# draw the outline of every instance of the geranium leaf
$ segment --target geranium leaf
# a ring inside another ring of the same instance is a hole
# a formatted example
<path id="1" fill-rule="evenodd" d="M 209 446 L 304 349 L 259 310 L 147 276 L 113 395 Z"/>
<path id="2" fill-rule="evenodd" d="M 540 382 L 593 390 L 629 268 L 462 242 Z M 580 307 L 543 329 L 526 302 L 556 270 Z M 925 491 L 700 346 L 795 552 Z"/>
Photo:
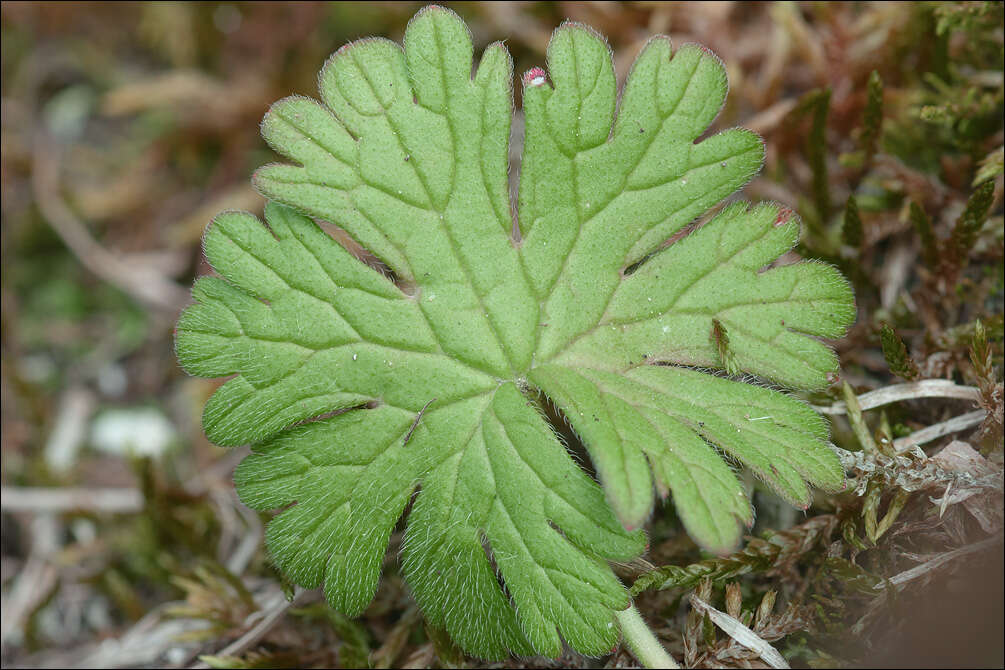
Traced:
<path id="1" fill-rule="evenodd" d="M 551 39 L 547 72 L 536 67 L 523 77 L 526 132 L 516 227 L 512 218 L 507 174 L 513 74 L 510 56 L 500 43 L 489 46 L 474 70 L 472 41 L 463 22 L 450 11 L 430 6 L 410 22 L 402 48 L 384 39 L 363 40 L 339 49 L 321 71 L 320 102 L 294 96 L 274 104 L 261 126 L 269 145 L 299 165 L 269 165 L 256 172 L 254 183 L 270 200 L 264 224 L 249 214 L 225 212 L 207 229 L 205 254 L 219 276 L 199 279 L 177 329 L 178 360 L 194 375 L 230 378 L 210 400 L 203 416 L 207 435 L 219 445 L 253 444 L 234 477 L 242 500 L 258 510 L 283 509 L 269 525 L 266 543 L 279 568 L 305 587 L 323 586 L 329 603 L 347 614 L 358 615 L 373 597 L 390 533 L 409 508 L 401 561 L 406 579 L 432 625 L 446 629 L 467 652 L 490 659 L 510 653 L 559 655 L 563 640 L 584 654 L 602 655 L 618 640 L 612 612 L 628 606 L 628 594 L 606 563 L 637 556 L 645 543 L 640 530 L 658 495 L 671 495 L 685 527 L 703 547 L 721 552 L 731 549 L 753 517 L 749 502 L 723 453 L 746 466 L 793 504 L 808 505 L 808 484 L 837 489 L 844 477 L 823 423 L 807 406 L 777 390 L 715 375 L 744 373 L 787 387 L 820 388 L 837 364 L 831 351 L 812 336 L 839 337 L 855 315 L 850 288 L 833 268 L 815 263 L 770 267 L 798 238 L 798 217 L 776 205 L 731 204 L 697 230 L 681 232 L 757 173 L 764 155 L 760 137 L 737 128 L 697 141 L 714 119 L 727 93 L 725 71 L 714 54 L 689 44 L 673 52 L 666 38 L 654 38 L 636 59 L 619 106 L 610 52 L 602 38 L 584 26 L 564 24 Z M 590 452 L 601 487 L 572 460 L 539 406 L 539 391 L 559 407 Z M 309 217 L 335 223 L 390 270 L 384 274 L 355 258 Z"/>

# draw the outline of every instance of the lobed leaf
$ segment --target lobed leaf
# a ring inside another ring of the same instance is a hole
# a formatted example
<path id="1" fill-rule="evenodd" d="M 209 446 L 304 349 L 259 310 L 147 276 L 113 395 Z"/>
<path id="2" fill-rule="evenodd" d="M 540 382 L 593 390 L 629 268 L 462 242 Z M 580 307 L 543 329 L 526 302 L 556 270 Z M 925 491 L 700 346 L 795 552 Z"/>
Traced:
<path id="1" fill-rule="evenodd" d="M 750 374 L 790 388 L 819 388 L 836 366 L 834 354 L 814 337 L 839 337 L 855 315 L 850 288 L 834 268 L 816 263 L 773 266 L 798 240 L 798 218 L 778 205 L 730 204 L 703 226 L 687 227 L 753 177 L 764 158 L 761 138 L 738 128 L 698 141 L 723 104 L 728 87 L 723 66 L 713 54 L 694 44 L 673 51 L 666 38 L 654 38 L 637 57 L 619 104 L 610 50 L 593 30 L 567 22 L 556 31 L 548 48 L 548 72 L 534 68 L 523 77 L 526 136 L 514 230 L 507 178 L 513 65 L 503 44 L 490 45 L 473 71 L 473 47 L 465 24 L 450 11 L 430 6 L 414 17 L 402 48 L 380 38 L 355 42 L 335 52 L 320 74 L 320 102 L 296 96 L 275 103 L 261 125 L 266 141 L 296 165 L 266 165 L 254 177 L 255 186 L 270 199 L 264 224 L 249 214 L 225 212 L 206 230 L 205 254 L 219 276 L 199 279 L 177 329 L 177 357 L 191 374 L 230 378 L 208 402 L 203 420 L 208 437 L 220 445 L 253 444 L 234 477 L 242 501 L 258 510 L 283 509 L 269 525 L 266 542 L 279 568 L 304 587 L 321 586 L 333 608 L 357 616 L 373 598 L 390 533 L 409 507 L 402 557 L 405 577 L 432 626 L 445 629 L 465 651 L 483 657 L 561 653 L 563 640 L 582 654 L 601 655 L 618 641 L 613 612 L 629 605 L 628 594 L 606 563 L 640 554 L 645 540 L 639 530 L 659 496 L 671 495 L 686 528 L 702 546 L 720 553 L 732 549 L 753 512 L 728 461 L 744 464 L 794 505 L 809 504 L 808 485 L 839 488 L 844 474 L 827 441 L 826 426 L 808 407 L 779 391 L 717 376 L 714 370 Z M 603 489 L 572 461 L 535 402 L 540 390 L 560 407 L 589 450 Z M 386 276 L 355 259 L 308 217 L 335 222 L 390 269 Z"/>

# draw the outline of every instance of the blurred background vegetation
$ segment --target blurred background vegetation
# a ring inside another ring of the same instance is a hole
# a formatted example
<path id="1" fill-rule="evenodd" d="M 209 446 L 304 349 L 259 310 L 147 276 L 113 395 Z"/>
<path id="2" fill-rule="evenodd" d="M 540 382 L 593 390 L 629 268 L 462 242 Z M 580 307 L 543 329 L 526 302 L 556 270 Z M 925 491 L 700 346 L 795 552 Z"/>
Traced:
<path id="1" fill-rule="evenodd" d="M 221 209 L 261 210 L 265 201 L 248 184 L 252 170 L 275 159 L 256 129 L 270 103 L 289 94 L 315 95 L 316 73 L 327 56 L 345 42 L 372 34 L 399 40 L 419 3 L 3 3 L 2 8 L 2 192 L 2 654 L 4 666 L 453 667 L 478 664 L 458 654 L 441 632 L 426 627 L 397 575 L 395 533 L 377 598 L 361 619 L 353 622 L 327 609 L 314 593 L 297 594 L 277 576 L 262 548 L 263 517 L 238 503 L 229 477 L 245 452 L 209 445 L 200 427 L 200 409 L 219 382 L 188 378 L 175 364 L 171 330 L 195 276 L 208 272 L 199 244 L 204 225 Z M 589 24 L 609 38 L 621 82 L 645 41 L 656 32 L 707 45 L 725 61 L 732 89 L 714 130 L 743 124 L 765 136 L 767 165 L 743 197 L 778 200 L 802 213 L 805 226 L 799 254 L 837 264 L 854 283 L 860 314 L 849 336 L 836 344 L 843 372 L 830 391 L 807 399 L 831 412 L 835 440 L 854 479 L 846 494 L 820 497 L 806 515 L 788 508 L 751 481 L 759 516 L 750 544 L 725 560 L 703 555 L 683 533 L 670 508 L 658 511 L 651 525 L 650 553 L 619 571 L 671 653 L 691 666 L 767 667 L 757 653 L 735 641 L 688 603 L 694 595 L 747 624 L 796 666 L 1002 665 L 1003 3 L 446 2 L 469 23 L 477 49 L 504 38 L 520 73 L 543 62 L 550 33 L 565 17 Z M 512 660 L 510 667 L 626 667 L 635 661 L 618 649 L 605 659 Z M 523 125 L 518 111 L 514 125 L 514 179 Z"/>

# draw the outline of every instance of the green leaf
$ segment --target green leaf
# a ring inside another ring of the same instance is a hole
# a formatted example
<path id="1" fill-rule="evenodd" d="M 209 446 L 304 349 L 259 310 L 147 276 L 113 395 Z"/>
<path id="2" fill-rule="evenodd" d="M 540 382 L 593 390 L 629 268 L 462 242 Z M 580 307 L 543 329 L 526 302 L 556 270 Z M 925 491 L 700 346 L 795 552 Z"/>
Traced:
<path id="1" fill-rule="evenodd" d="M 753 513 L 724 452 L 801 507 L 810 501 L 806 482 L 836 489 L 844 477 L 823 423 L 806 405 L 773 389 L 715 375 L 716 368 L 797 388 L 819 388 L 837 366 L 833 352 L 811 336 L 839 337 L 855 315 L 850 288 L 834 268 L 816 263 L 769 267 L 798 240 L 798 217 L 777 205 L 733 204 L 671 245 L 664 244 L 753 177 L 763 161 L 762 140 L 737 128 L 698 141 L 723 104 L 727 88 L 724 67 L 712 53 L 692 44 L 673 52 L 666 38 L 652 39 L 635 62 L 619 106 L 610 51 L 600 35 L 570 22 L 556 30 L 548 50 L 548 73 L 536 67 L 524 76 L 526 139 L 520 179 L 518 228 L 513 224 L 507 174 L 513 74 L 510 57 L 500 42 L 488 47 L 473 73 L 473 48 L 466 26 L 450 11 L 430 6 L 410 22 L 403 47 L 379 38 L 348 44 L 331 57 L 320 76 L 321 102 L 291 97 L 274 104 L 261 126 L 267 142 L 298 165 L 269 165 L 256 172 L 254 183 L 270 200 L 264 225 L 248 214 L 224 213 L 207 229 L 205 251 L 219 277 L 200 278 L 176 331 L 179 361 L 193 375 L 230 378 L 207 403 L 204 420 L 207 435 L 219 445 L 253 444 L 234 477 L 242 500 L 258 510 L 283 509 L 269 525 L 266 543 L 279 568 L 307 589 L 323 584 L 329 604 L 348 615 L 358 615 L 374 595 L 389 535 L 410 504 L 402 553 L 403 572 L 430 625 L 447 631 L 465 651 L 483 657 L 561 653 L 563 640 L 582 654 L 603 655 L 618 641 L 613 611 L 629 606 L 629 596 L 606 562 L 634 557 L 644 549 L 640 528 L 660 496 L 671 494 L 688 531 L 705 547 L 720 552 L 732 549 Z M 603 490 L 571 459 L 537 403 L 540 390 L 559 406 L 590 452 Z M 334 222 L 391 269 L 386 276 L 354 258 L 308 217 Z"/>

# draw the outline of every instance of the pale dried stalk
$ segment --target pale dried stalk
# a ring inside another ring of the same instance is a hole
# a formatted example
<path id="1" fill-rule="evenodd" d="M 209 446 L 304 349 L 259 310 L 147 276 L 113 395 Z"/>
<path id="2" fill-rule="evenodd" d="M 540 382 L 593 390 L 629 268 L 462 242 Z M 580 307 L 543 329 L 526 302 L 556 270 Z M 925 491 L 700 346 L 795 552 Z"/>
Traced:
<path id="1" fill-rule="evenodd" d="M 893 445 L 897 453 L 903 453 L 916 446 L 930 442 L 946 435 L 966 430 L 980 424 L 986 416 L 986 411 L 982 409 L 961 415 L 917 431 L 907 436 L 894 440 Z"/>
<path id="2" fill-rule="evenodd" d="M 712 607 L 693 593 L 690 598 L 692 605 L 698 612 L 708 615 L 711 621 L 739 644 L 759 654 L 761 659 L 770 666 L 777 669 L 786 669 L 790 666 L 776 649 L 752 630 L 737 619 Z"/>
<path id="3" fill-rule="evenodd" d="M 951 381 L 945 380 L 934 379 L 888 386 L 856 396 L 860 407 L 864 411 L 896 402 L 921 398 L 951 398 L 978 402 L 980 398 L 980 390 L 975 387 L 958 385 Z M 833 415 L 847 414 L 847 406 L 845 402 L 840 401 L 828 406 L 815 405 L 814 409 L 821 413 Z"/>
<path id="4" fill-rule="evenodd" d="M 2 609 L 3 615 L 0 619 L 0 648 L 6 646 L 15 632 L 23 632 L 25 622 L 32 612 L 42 604 L 59 582 L 59 572 L 49 559 L 56 549 L 61 526 L 53 515 L 44 514 L 34 517 L 31 526 L 32 545 L 25 565 L 14 582 L 13 586 L 2 600 Z"/>
<path id="5" fill-rule="evenodd" d="M 274 594 L 260 621 L 243 635 L 232 643 L 211 656 L 237 656 L 258 643 L 281 619 L 289 609 L 303 603 L 309 595 L 316 595 L 315 592 L 300 590 L 292 600 L 288 600 L 283 592 L 278 592 Z M 206 662 L 200 661 L 199 663 L 193 664 L 190 668 L 210 668 Z"/>
<path id="6" fill-rule="evenodd" d="M 0 489 L 0 509 L 10 512 L 29 512 L 36 513 L 78 511 L 89 511 L 113 513 L 133 513 L 141 511 L 143 507 L 143 499 L 140 490 L 132 488 L 68 488 L 14 487 L 5 486 Z"/>
<path id="7" fill-rule="evenodd" d="M 918 578 L 938 568 L 944 564 L 957 558 L 984 550 L 1002 542 L 1004 537 L 1000 534 L 977 543 L 940 554 L 921 564 L 898 574 L 886 581 L 876 584 L 873 588 L 880 591 L 889 584 L 897 586 Z"/>

